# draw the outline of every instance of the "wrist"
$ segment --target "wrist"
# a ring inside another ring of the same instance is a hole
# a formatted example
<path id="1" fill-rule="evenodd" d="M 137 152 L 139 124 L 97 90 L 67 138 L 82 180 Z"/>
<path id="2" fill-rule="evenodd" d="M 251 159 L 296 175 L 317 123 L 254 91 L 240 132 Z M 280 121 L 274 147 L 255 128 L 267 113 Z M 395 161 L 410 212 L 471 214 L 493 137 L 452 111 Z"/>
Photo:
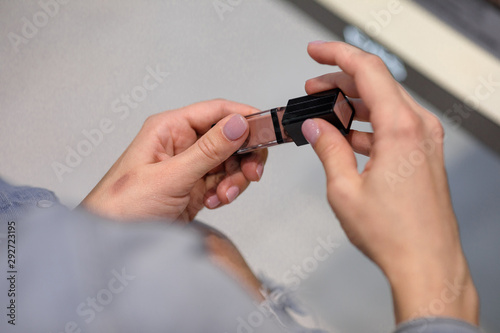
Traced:
<path id="1" fill-rule="evenodd" d="M 417 318 L 430 317 L 447 317 L 459 319 L 478 326 L 479 306 L 479 299 L 465 259 L 462 254 L 456 261 L 445 262 L 446 264 L 429 261 L 422 265 L 393 270 L 386 272 L 392 290 L 396 322 L 399 323 Z"/>
<path id="2" fill-rule="evenodd" d="M 85 210 L 93 214 L 109 219 L 114 219 L 121 220 L 120 215 L 115 211 L 115 207 L 107 200 L 101 196 L 99 192 L 94 189 L 82 201 L 77 207 L 77 208 Z"/>

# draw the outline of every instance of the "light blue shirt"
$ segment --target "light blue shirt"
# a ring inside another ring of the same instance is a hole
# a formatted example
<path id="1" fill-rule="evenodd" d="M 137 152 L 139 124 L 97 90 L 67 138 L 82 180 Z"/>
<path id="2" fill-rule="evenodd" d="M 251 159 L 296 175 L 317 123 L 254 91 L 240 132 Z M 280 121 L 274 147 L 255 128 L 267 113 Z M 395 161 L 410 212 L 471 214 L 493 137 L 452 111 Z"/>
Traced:
<path id="1" fill-rule="evenodd" d="M 200 236 L 193 231 L 159 222 L 119 223 L 102 219 L 84 212 L 72 212 L 61 206 L 52 192 L 42 189 L 26 187 L 14 187 L 0 180 L 0 266 L 2 277 L 0 284 L 0 332 L 44 333 L 117 332 L 195 332 L 232 333 L 275 332 L 313 332 L 297 324 L 288 313 L 289 304 L 268 300 L 261 304 L 255 304 L 244 290 L 231 278 L 210 263 Z M 398 326 L 396 333 L 467 333 L 478 332 L 477 328 L 456 320 L 441 318 L 425 318 Z"/>

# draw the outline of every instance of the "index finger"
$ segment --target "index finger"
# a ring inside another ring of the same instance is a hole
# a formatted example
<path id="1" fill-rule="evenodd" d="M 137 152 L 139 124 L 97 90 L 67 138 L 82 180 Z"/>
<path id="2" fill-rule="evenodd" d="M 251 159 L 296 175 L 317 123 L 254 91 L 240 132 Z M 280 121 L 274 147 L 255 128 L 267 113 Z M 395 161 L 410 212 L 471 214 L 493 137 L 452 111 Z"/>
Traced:
<path id="1" fill-rule="evenodd" d="M 202 134 L 206 132 L 216 123 L 228 115 L 237 113 L 246 116 L 260 111 L 259 110 L 251 106 L 235 102 L 222 99 L 215 99 L 217 100 L 212 100 L 193 104 L 182 109 L 184 117 L 192 128 L 198 133 Z"/>
<path id="2" fill-rule="evenodd" d="M 402 108 L 401 106 L 406 103 L 406 99 L 402 94 L 400 85 L 395 81 L 384 63 L 379 57 L 368 53 L 348 44 L 340 42 L 326 42 L 321 44 L 315 43 L 309 44 L 308 51 L 311 57 L 319 63 L 335 66 L 339 66 L 343 71 L 354 78 L 354 81 L 360 96 L 368 107 L 373 111 L 372 116 L 386 119 L 394 117 Z M 371 118 L 372 122 L 377 120 Z"/>

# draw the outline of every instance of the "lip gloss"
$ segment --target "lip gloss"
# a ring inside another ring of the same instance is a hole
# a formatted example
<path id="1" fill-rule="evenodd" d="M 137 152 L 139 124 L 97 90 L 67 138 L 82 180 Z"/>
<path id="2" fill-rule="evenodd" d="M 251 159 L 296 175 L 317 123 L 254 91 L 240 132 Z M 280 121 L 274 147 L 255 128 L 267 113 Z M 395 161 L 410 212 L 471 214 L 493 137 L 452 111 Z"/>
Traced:
<path id="1" fill-rule="evenodd" d="M 249 126 L 249 135 L 243 145 L 238 149 L 237 154 L 244 154 L 252 151 L 285 143 L 294 142 L 298 146 L 304 145 L 308 143 L 302 133 L 301 127 L 304 121 L 311 118 L 321 118 L 326 120 L 340 130 L 342 134 L 348 135 L 354 117 L 355 111 L 353 107 L 343 92 L 339 88 L 289 100 L 286 107 L 280 107 L 264 111 L 246 116 Z"/>

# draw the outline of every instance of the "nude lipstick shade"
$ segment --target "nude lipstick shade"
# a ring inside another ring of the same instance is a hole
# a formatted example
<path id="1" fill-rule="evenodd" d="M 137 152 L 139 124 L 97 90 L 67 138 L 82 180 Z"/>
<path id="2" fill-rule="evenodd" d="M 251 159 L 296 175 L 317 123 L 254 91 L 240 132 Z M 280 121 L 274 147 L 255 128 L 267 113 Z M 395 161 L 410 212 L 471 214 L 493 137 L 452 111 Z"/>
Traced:
<path id="1" fill-rule="evenodd" d="M 342 91 L 339 88 L 289 100 L 286 107 L 280 107 L 264 111 L 246 116 L 249 126 L 249 136 L 245 142 L 236 153 L 241 154 L 268 147 L 290 142 L 294 142 L 298 146 L 304 145 L 308 143 L 302 133 L 301 127 L 304 121 L 311 118 L 322 118 L 334 125 L 344 135 L 348 134 L 354 117 L 355 111 L 352 105 Z"/>

